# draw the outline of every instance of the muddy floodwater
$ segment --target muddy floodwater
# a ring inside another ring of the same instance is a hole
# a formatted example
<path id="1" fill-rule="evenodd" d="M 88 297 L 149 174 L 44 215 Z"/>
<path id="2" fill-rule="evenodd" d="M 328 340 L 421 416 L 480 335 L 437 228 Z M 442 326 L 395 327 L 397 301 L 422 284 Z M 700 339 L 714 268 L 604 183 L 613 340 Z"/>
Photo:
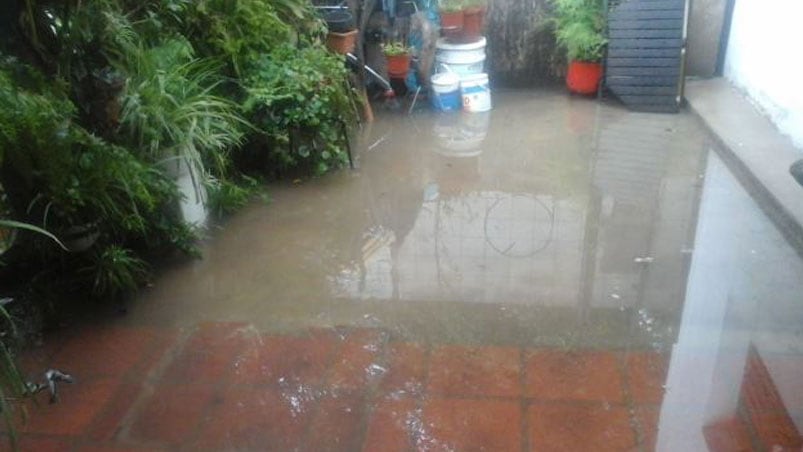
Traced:
<path id="1" fill-rule="evenodd" d="M 639 114 L 558 93 L 495 92 L 496 110 L 482 114 L 385 113 L 364 131 L 357 154 L 357 169 L 303 182 L 269 187 L 271 203 L 256 203 L 224 224 L 203 247 L 204 258 L 167 271 L 131 310 L 131 321 L 186 326 L 201 320 L 246 320 L 266 329 L 283 331 L 312 326 L 356 325 L 386 328 L 401 336 L 451 342 L 608 347 L 669 347 L 677 338 L 687 287 L 707 170 L 715 177 L 724 170 L 709 150 L 714 144 L 691 114 L 669 115 Z M 740 209 L 726 215 L 730 219 L 760 217 L 761 213 Z M 734 183 L 730 203 L 740 199 Z M 745 268 L 749 261 L 733 262 Z M 724 282 L 737 283 L 723 274 Z"/>
<path id="2" fill-rule="evenodd" d="M 167 448 L 188 443 L 214 450 L 773 450 L 803 446 L 803 260 L 717 153 L 717 144 L 694 116 L 632 113 L 617 105 L 548 91 L 493 91 L 494 110 L 476 114 L 380 111 L 376 122 L 365 125 L 354 141 L 356 167 L 319 178 L 269 185 L 270 202 L 257 201 L 210 231 L 200 259 L 171 265 L 129 307 L 104 337 L 116 355 L 145 331 L 174 332 L 175 342 L 148 341 L 157 359 L 125 367 L 128 379 L 143 377 L 147 383 L 119 423 L 114 442 Z M 113 353 L 99 345 L 91 352 L 56 352 L 56 362 L 75 366 L 84 354 Z M 174 396 L 170 384 L 189 384 Z"/>

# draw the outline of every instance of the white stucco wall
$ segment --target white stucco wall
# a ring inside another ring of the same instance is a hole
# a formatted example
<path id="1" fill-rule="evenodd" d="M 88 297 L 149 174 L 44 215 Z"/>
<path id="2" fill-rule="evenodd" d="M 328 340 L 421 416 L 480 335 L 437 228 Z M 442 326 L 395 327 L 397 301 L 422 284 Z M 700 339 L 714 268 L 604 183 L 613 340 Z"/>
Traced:
<path id="1" fill-rule="evenodd" d="M 797 146 L 803 148 L 803 0 L 736 0 L 725 63 L 724 74 L 734 85 L 745 91 L 785 134 L 789 135 Z"/>

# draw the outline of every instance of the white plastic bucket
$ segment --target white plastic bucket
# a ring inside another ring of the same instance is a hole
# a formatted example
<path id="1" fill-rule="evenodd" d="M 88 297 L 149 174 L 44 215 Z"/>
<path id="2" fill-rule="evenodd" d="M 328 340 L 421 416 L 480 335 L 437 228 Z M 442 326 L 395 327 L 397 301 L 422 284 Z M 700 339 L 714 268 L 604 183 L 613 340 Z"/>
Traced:
<path id="1" fill-rule="evenodd" d="M 436 57 L 440 61 L 448 64 L 453 63 L 462 64 L 467 61 L 477 61 L 485 58 L 485 50 L 487 41 L 484 37 L 475 43 L 461 44 L 454 44 L 449 42 L 443 38 L 438 39 L 436 43 Z"/>
<path id="2" fill-rule="evenodd" d="M 484 72 L 484 63 L 486 58 L 485 49 L 487 40 L 483 38 L 477 42 L 468 44 L 452 44 L 442 38 L 437 41 L 435 61 L 441 65 L 448 67 L 449 70 L 461 76 L 477 74 Z"/>
<path id="3" fill-rule="evenodd" d="M 460 77 L 456 74 L 447 72 L 433 75 L 431 78 L 431 82 L 433 91 L 440 94 L 453 92 L 458 90 L 460 85 Z"/>
<path id="4" fill-rule="evenodd" d="M 463 110 L 469 112 L 484 112 L 492 109 L 489 81 L 487 72 L 482 74 L 470 75 L 461 78 L 461 92 L 463 103 Z"/>

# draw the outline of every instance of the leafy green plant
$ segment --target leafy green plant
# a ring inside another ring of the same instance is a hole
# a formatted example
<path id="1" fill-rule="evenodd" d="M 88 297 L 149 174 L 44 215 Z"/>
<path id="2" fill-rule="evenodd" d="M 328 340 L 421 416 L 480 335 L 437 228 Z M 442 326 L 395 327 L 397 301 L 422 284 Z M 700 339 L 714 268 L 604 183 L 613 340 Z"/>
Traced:
<path id="1" fill-rule="evenodd" d="M 242 181 L 237 183 L 227 180 L 220 180 L 213 178 L 209 178 L 206 183 L 207 196 L 208 196 L 207 206 L 210 212 L 220 217 L 234 212 L 246 205 L 258 190 L 258 183 L 256 179 L 247 176 L 243 176 Z"/>
<path id="2" fill-rule="evenodd" d="M 104 296 L 115 298 L 124 293 L 134 291 L 148 275 L 147 264 L 141 259 L 135 256 L 133 252 L 118 245 L 110 245 L 104 249 L 96 253 L 92 265 L 84 268 L 80 271 L 89 273 L 93 282 L 92 290 L 96 296 Z"/>
<path id="3" fill-rule="evenodd" d="M 4 341 L 0 341 L 0 410 L 8 437 L 8 442 L 12 450 L 17 450 L 17 434 L 14 422 L 15 407 L 12 402 L 23 398 L 26 394 L 26 389 L 25 380 L 16 363 L 12 353 Z M 16 330 L 13 320 L 6 309 L 0 305 L 0 319 L 3 319 L 6 326 L 4 333 L 8 333 L 12 336 L 16 335 Z M 23 410 L 23 417 L 25 413 Z"/>
<path id="4" fill-rule="evenodd" d="M 305 167 L 319 174 L 346 164 L 348 160 L 346 150 L 346 124 L 354 119 L 353 93 L 346 83 L 346 70 L 341 58 L 328 52 L 321 46 L 312 46 L 300 49 L 284 44 L 261 60 L 257 69 L 246 82 L 247 98 L 245 102 L 245 109 L 249 117 L 269 142 L 269 150 L 273 161 L 282 168 Z"/>
<path id="5" fill-rule="evenodd" d="M 566 49 L 568 59 L 589 62 L 597 62 L 601 60 L 604 54 L 604 50 L 607 40 L 604 35 L 605 23 L 603 0 L 552 0 L 554 25 L 557 42 Z"/>
<path id="6" fill-rule="evenodd" d="M 488 2 L 488 0 L 463 0 L 464 2 L 464 9 L 483 9 L 487 8 Z"/>
<path id="7" fill-rule="evenodd" d="M 465 0 L 440 0 L 438 5 L 441 12 L 450 13 L 458 12 L 463 10 L 465 6 Z"/>
<path id="8" fill-rule="evenodd" d="M 2 334 L 0 340 L 0 411 L 4 422 L 9 444 L 12 450 L 17 450 L 17 434 L 14 422 L 14 412 L 16 407 L 12 405 L 11 401 L 20 399 L 28 395 L 25 380 L 16 363 L 12 352 L 6 342 L 17 337 L 17 329 L 11 316 L 4 306 L 0 303 L 0 330 Z M 39 227 L 26 223 L 5 219 L 0 219 L 0 228 L 11 230 L 23 230 L 43 235 L 56 243 L 63 248 L 65 247 L 53 234 Z M 22 410 L 23 420 L 26 412 Z"/>
<path id="9" fill-rule="evenodd" d="M 152 48 L 138 47 L 131 51 L 126 60 L 118 62 L 120 69 L 130 74 L 130 79 L 123 95 L 120 123 L 128 138 L 155 161 L 174 156 L 185 159 L 202 172 L 206 162 L 220 171 L 226 166 L 225 152 L 240 143 L 242 136 L 241 129 L 248 124 L 241 118 L 233 101 L 212 93 L 220 81 L 215 63 L 209 60 L 193 60 L 192 49 L 186 41 L 174 39 Z"/>
<path id="10" fill-rule="evenodd" d="M 409 54 L 411 52 L 411 48 L 407 46 L 403 43 L 398 41 L 391 42 L 382 44 L 382 50 L 385 56 L 397 56 Z"/>

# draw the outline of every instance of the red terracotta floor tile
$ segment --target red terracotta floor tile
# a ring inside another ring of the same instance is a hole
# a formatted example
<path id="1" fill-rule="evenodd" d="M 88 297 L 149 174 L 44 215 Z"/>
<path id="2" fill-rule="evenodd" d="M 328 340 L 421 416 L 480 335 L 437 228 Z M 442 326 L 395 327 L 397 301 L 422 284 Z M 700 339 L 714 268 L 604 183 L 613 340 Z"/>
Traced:
<path id="1" fill-rule="evenodd" d="M 22 452 L 62 452 L 70 450 L 71 446 L 71 439 L 67 438 L 60 439 L 50 438 L 45 438 L 26 436 L 18 437 L 17 447 L 17 451 Z M 6 437 L 0 437 L 0 451 L 13 451 Z"/>
<path id="2" fill-rule="evenodd" d="M 365 412 L 365 398 L 360 396 L 329 396 L 321 399 L 313 417 L 306 436 L 304 450 L 320 452 L 353 451 L 359 450 L 362 439 L 363 420 Z"/>
<path id="3" fill-rule="evenodd" d="M 34 346 L 23 351 L 18 358 L 17 363 L 24 375 L 39 378 L 46 369 L 53 367 L 53 358 L 56 353 L 64 344 L 68 342 L 68 338 L 75 335 L 64 331 L 60 331 L 48 335 L 42 344 L 38 346 Z"/>
<path id="4" fill-rule="evenodd" d="M 622 381 L 618 363 L 618 357 L 615 353 L 600 351 L 567 352 L 559 350 L 543 349 L 529 352 L 526 357 L 525 372 L 525 396 L 547 400 L 573 400 L 623 402 Z"/>
<path id="5" fill-rule="evenodd" d="M 417 408 L 415 400 L 409 398 L 399 399 L 388 398 L 378 402 L 370 416 L 364 444 L 362 451 L 367 452 L 405 452 L 413 449 L 413 440 L 416 429 L 422 425 L 422 415 L 421 410 Z"/>
<path id="6" fill-rule="evenodd" d="M 84 380 L 95 377 L 121 377 L 133 368 L 152 352 L 157 340 L 158 332 L 150 328 L 139 328 L 116 326 L 102 326 L 100 327 L 86 327 L 76 336 L 68 340 L 56 354 L 49 366 L 59 369 L 70 374 L 78 380 Z"/>
<path id="7" fill-rule="evenodd" d="M 636 445 L 636 439 L 630 423 L 627 408 L 593 403 L 587 404 L 571 403 L 543 404 L 535 403 L 529 407 L 528 413 L 530 450 L 542 452 L 561 451 L 592 451 L 599 452 L 632 450 Z"/>
<path id="8" fill-rule="evenodd" d="M 62 384 L 59 391 L 59 403 L 51 404 L 47 403 L 49 396 L 44 392 L 40 393 L 37 404 L 29 404 L 29 418 L 27 422 L 19 427 L 19 431 L 24 432 L 57 435 L 77 435 L 84 431 L 97 416 L 105 409 L 113 395 L 119 383 L 112 379 L 97 379 L 90 381 L 77 381 L 73 384 Z"/>
<path id="9" fill-rule="evenodd" d="M 236 366 L 233 381 L 241 383 L 276 385 L 286 383 L 295 383 L 312 386 L 318 386 L 322 383 L 339 341 L 334 333 L 322 330 L 317 330 L 301 336 L 266 336 L 258 338 Z"/>
<path id="10" fill-rule="evenodd" d="M 343 342 L 333 362 L 327 382 L 327 386 L 340 390 L 362 390 L 382 375 L 384 368 L 378 364 L 386 341 L 386 335 L 383 331 L 368 329 L 363 329 L 350 332 Z"/>
<path id="11" fill-rule="evenodd" d="M 276 390 L 257 387 L 237 386 L 224 393 L 220 404 L 216 404 L 206 417 L 200 429 L 200 433 L 195 444 L 190 450 L 239 450 L 286 451 L 299 449 L 304 438 L 305 428 L 317 403 L 315 399 L 302 401 L 297 398 L 295 394 L 286 394 Z"/>
<path id="12" fill-rule="evenodd" d="M 163 378 L 176 382 L 187 381 L 212 383 L 228 378 L 234 373 L 237 364 L 249 350 L 253 350 L 253 341 L 257 333 L 244 323 L 202 323 L 188 340 L 182 349 L 169 366 Z"/>
<path id="13" fill-rule="evenodd" d="M 117 389 L 110 399 L 105 409 L 99 412 L 83 434 L 94 441 L 101 442 L 111 441 L 122 428 L 122 422 L 129 413 L 134 403 L 140 395 L 143 388 L 141 384 L 122 383 Z"/>
<path id="14" fill-rule="evenodd" d="M 213 386 L 202 384 L 163 384 L 157 388 L 134 418 L 129 435 L 135 441 L 142 441 L 174 446 L 185 442 L 189 439 L 202 419 L 206 409 L 213 402 L 216 395 Z"/>
<path id="15" fill-rule="evenodd" d="M 153 452 L 160 451 L 165 449 L 156 448 L 152 447 L 133 447 L 109 445 L 84 445 L 76 449 L 76 452 Z"/>
<path id="16" fill-rule="evenodd" d="M 704 436 L 709 452 L 753 452 L 753 448 L 747 427 L 741 419 L 737 417 L 730 417 L 703 427 Z"/>
<path id="17" fill-rule="evenodd" d="M 429 384 L 428 389 L 432 394 L 472 396 L 476 395 L 510 397 L 517 397 L 521 395 L 520 370 L 520 352 L 518 348 L 500 347 L 480 347 L 476 348 L 457 346 L 444 346 L 433 349 L 429 365 Z"/>
<path id="18" fill-rule="evenodd" d="M 381 378 L 379 389 L 382 394 L 391 394 L 395 396 L 410 395 L 419 395 L 423 392 L 426 375 L 426 365 L 427 351 L 424 345 L 404 342 L 394 342 L 387 345 L 387 371 Z"/>
<path id="19" fill-rule="evenodd" d="M 669 356 L 664 354 L 645 352 L 630 352 L 625 355 L 625 365 L 630 393 L 635 403 L 640 404 L 658 404 L 663 400 L 664 391 L 663 387 L 665 383 Z"/>
<path id="20" fill-rule="evenodd" d="M 456 450 L 521 451 L 521 402 L 515 401 L 452 399 L 430 399 L 425 404 L 423 414 L 423 422 L 419 431 L 415 433 L 416 445 L 419 450 Z"/>

